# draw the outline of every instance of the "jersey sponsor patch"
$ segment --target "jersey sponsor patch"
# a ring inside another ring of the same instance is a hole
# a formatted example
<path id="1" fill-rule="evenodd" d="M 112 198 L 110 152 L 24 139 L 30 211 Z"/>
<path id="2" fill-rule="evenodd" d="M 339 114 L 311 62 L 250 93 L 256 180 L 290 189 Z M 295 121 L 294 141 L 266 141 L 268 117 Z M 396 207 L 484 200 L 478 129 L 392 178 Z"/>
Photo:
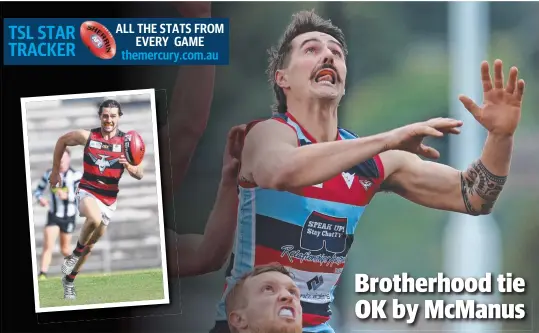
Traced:
<path id="1" fill-rule="evenodd" d="M 112 150 L 114 152 L 121 152 L 122 150 L 122 146 L 119 144 L 114 144 Z"/>
<path id="2" fill-rule="evenodd" d="M 102 149 L 102 143 L 98 141 L 92 140 L 91 140 L 89 144 L 89 147 L 92 148 L 98 149 Z"/>
<path id="3" fill-rule="evenodd" d="M 316 251 L 324 250 L 328 252 L 338 254 L 344 252 L 346 249 L 346 238 L 347 218 L 341 218 L 333 217 L 314 211 L 313 211 L 303 226 L 300 241 L 300 247 L 305 250 Z"/>
<path id="4" fill-rule="evenodd" d="M 293 274 L 295 283 L 296 283 L 300 291 L 300 301 L 318 304 L 322 304 L 331 302 L 332 298 L 331 292 L 339 279 L 339 274 L 330 273 L 310 272 L 298 269 L 289 268 L 290 272 Z"/>
<path id="5" fill-rule="evenodd" d="M 300 296 L 300 300 L 304 302 L 315 303 L 320 303 L 322 304 L 331 302 L 331 294 L 328 292 L 322 292 L 322 293 L 310 291 L 306 293 L 302 293 Z"/>

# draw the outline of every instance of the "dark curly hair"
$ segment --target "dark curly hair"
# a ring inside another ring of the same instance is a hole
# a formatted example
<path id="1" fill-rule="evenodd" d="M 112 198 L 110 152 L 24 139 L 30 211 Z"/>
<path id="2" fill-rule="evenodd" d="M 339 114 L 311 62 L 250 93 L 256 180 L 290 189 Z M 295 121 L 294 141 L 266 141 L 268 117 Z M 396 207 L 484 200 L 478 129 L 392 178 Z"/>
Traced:
<path id="1" fill-rule="evenodd" d="M 104 108 L 118 108 L 119 112 L 119 116 L 122 116 L 123 114 L 121 107 L 121 104 L 115 100 L 111 99 L 109 99 L 104 101 L 99 105 L 98 114 L 100 117 L 102 113 Z"/>

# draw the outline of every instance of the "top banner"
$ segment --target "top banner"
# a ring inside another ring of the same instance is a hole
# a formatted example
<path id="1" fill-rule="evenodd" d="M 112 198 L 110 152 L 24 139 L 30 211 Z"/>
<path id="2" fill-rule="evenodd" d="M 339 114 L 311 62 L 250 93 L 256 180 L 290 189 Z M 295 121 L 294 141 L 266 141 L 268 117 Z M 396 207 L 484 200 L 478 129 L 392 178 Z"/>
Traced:
<path id="1" fill-rule="evenodd" d="M 161 18 L 146 18 L 114 19 L 109 18 L 95 19 L 5 18 L 4 23 L 4 65 L 174 65 L 227 65 L 229 61 L 229 20 L 221 18 L 195 19 Z"/>

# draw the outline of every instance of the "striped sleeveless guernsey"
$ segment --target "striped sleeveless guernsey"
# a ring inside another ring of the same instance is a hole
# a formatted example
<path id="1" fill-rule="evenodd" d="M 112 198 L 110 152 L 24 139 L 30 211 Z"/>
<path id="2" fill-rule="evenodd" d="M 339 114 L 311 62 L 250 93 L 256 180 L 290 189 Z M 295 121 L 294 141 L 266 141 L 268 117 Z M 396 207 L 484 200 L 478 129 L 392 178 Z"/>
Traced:
<path id="1" fill-rule="evenodd" d="M 217 307 L 217 322 L 226 321 L 224 301 L 226 294 L 237 280 L 256 266 L 277 262 L 285 266 L 292 272 L 294 280 L 301 292 L 304 332 L 334 332 L 327 322 L 331 315 L 330 305 L 334 298 L 334 291 L 344 267 L 347 254 L 352 244 L 356 227 L 365 209 L 378 189 L 383 179 L 383 166 L 378 155 L 321 184 L 302 188 L 294 192 L 263 189 L 252 184 L 239 183 L 238 223 L 235 242 L 226 274 L 226 284 L 223 296 Z M 290 113 L 275 115 L 272 119 L 288 125 L 296 132 L 299 146 L 317 143 L 313 137 L 300 126 Z M 339 127 L 337 140 L 347 140 L 357 138 L 354 134 Z M 250 123 L 246 129 L 252 128 L 255 123 Z"/>
<path id="2" fill-rule="evenodd" d="M 109 206 L 116 202 L 119 189 L 119 182 L 124 171 L 124 166 L 118 161 L 123 154 L 123 146 L 125 137 L 125 133 L 119 130 L 115 136 L 107 140 L 102 135 L 101 128 L 95 128 L 90 131 L 90 136 L 84 148 L 84 153 L 83 162 L 84 172 L 78 188 L 89 192 L 106 205 Z"/>

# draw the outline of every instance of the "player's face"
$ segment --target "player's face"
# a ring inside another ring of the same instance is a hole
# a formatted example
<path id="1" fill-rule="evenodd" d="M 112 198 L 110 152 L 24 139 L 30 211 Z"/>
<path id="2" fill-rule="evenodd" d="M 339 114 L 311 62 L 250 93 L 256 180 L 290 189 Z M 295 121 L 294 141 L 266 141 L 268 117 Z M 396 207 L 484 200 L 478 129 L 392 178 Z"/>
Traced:
<path id="1" fill-rule="evenodd" d="M 100 117 L 102 130 L 106 133 L 108 133 L 112 132 L 116 129 L 118 125 L 118 121 L 120 117 L 119 114 L 119 109 L 117 108 L 104 108 L 103 107 L 102 112 Z"/>
<path id="2" fill-rule="evenodd" d="M 284 333 L 302 333 L 302 310 L 299 299 L 299 290 L 291 278 L 279 272 L 267 272 L 254 277 L 250 278 L 245 281 L 245 295 L 247 299 L 247 306 L 245 309 L 245 317 L 251 332 Z"/>
<path id="3" fill-rule="evenodd" d="M 292 96 L 296 95 L 300 98 L 305 98 L 312 97 L 340 101 L 344 93 L 347 70 L 344 53 L 340 43 L 333 37 L 327 34 L 319 32 L 310 32 L 297 36 L 292 42 L 292 49 L 287 68 L 283 71 L 285 75 L 285 82 L 290 88 L 289 92 Z"/>
<path id="4" fill-rule="evenodd" d="M 64 171 L 68 169 L 70 165 L 70 155 L 66 152 L 64 152 L 63 156 L 60 162 L 60 169 Z"/>

